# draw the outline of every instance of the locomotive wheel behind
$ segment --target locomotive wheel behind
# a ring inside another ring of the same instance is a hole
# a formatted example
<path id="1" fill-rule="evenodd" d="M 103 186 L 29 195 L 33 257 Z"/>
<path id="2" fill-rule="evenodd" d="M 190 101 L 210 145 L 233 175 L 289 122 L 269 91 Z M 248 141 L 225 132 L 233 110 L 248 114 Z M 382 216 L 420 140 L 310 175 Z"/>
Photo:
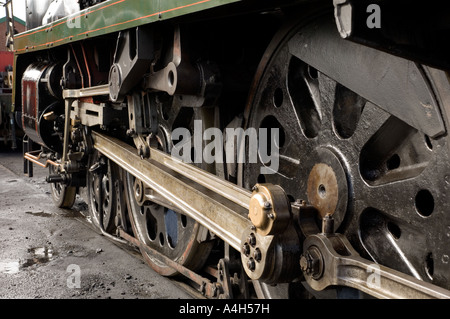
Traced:
<path id="1" fill-rule="evenodd" d="M 157 193 L 129 173 L 125 173 L 124 180 L 124 187 L 130 222 L 135 236 L 139 241 L 167 257 L 194 271 L 201 269 L 208 257 L 215 241 L 209 239 L 208 230 L 193 219 L 185 215 L 175 207 L 168 207 L 170 203 L 166 203 Z M 171 137 L 172 130 L 179 126 L 188 127 L 193 125 L 194 114 L 188 109 L 182 107 L 174 100 L 170 99 L 158 103 L 158 111 L 157 109 L 159 127 L 157 136 L 152 138 L 152 144 L 160 150 L 170 154 L 172 146 Z M 163 276 L 173 276 L 179 273 L 165 264 L 154 254 L 150 254 L 141 246 L 141 253 L 149 266 Z"/>
<path id="2" fill-rule="evenodd" d="M 71 208 L 75 201 L 77 192 L 77 188 L 73 186 L 68 186 L 62 183 L 51 183 L 50 187 L 51 191 L 52 200 L 56 207 L 61 208 Z M 54 175 L 58 173 L 56 166 L 50 165 L 49 168 L 49 175 Z"/>
<path id="3" fill-rule="evenodd" d="M 110 233 L 115 229 L 116 204 L 117 200 L 116 199 L 117 195 L 114 187 L 115 182 L 118 178 L 118 170 L 117 165 L 103 156 L 97 151 L 97 150 L 96 149 L 89 159 L 89 169 L 87 173 L 87 186 L 90 216 L 95 224 L 106 232 Z"/>
<path id="4" fill-rule="evenodd" d="M 316 207 L 321 215 L 332 214 L 335 220 L 335 230 L 346 235 L 361 255 L 381 264 L 448 289 L 450 285 L 445 248 L 450 242 L 446 220 L 450 204 L 442 192 L 448 192 L 450 171 L 448 138 L 445 134 L 432 136 L 433 129 L 424 125 L 429 119 L 441 116 L 447 127 L 449 81 L 444 72 L 424 67 L 413 62 L 386 55 L 380 64 L 380 52 L 340 39 L 333 20 L 319 21 L 295 27 L 278 37 L 266 54 L 269 58 L 261 64 L 247 111 L 247 128 L 279 128 L 279 168 L 272 174 L 261 174 L 262 162 L 245 164 L 241 175 L 244 187 L 249 189 L 255 184 L 264 182 L 281 185 L 292 201 L 303 200 Z M 285 297 L 290 290 L 289 285 L 274 287 L 258 284 L 259 297 Z M 418 92 L 427 98 L 415 104 L 406 102 L 403 92 Z M 373 95 L 380 102 L 388 93 L 397 104 L 393 107 L 371 101 Z M 420 104 L 429 111 L 415 116 L 412 123 L 410 116 Z M 390 77 L 397 94 L 382 82 Z M 358 82 L 372 84 L 361 88 Z M 345 73 L 343 82 L 338 77 Z M 367 58 L 371 53 L 375 59 Z"/>
<path id="5" fill-rule="evenodd" d="M 125 189 L 131 225 L 136 238 L 142 243 L 146 245 L 167 257 L 192 270 L 197 270 L 203 265 L 207 258 L 211 249 L 210 243 L 200 243 L 198 240 L 200 232 L 203 231 L 202 227 L 192 219 L 184 215 L 164 206 L 142 198 L 142 192 L 145 192 L 145 188 L 142 182 L 127 172 L 125 183 Z M 148 253 L 145 248 L 140 247 L 141 252 L 145 260 L 149 266 L 163 276 L 172 276 L 178 274 L 174 269 L 164 264 L 156 255 Z"/>

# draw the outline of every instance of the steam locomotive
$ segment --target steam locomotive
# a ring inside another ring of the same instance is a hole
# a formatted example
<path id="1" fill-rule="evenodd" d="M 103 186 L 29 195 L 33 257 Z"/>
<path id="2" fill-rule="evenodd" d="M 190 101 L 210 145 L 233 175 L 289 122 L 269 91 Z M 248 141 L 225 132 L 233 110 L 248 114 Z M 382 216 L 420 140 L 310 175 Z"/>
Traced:
<path id="1" fill-rule="evenodd" d="M 97 1 L 27 0 L 27 31 L 14 36 L 15 53 L 13 103 L 26 136 L 25 160 L 49 168 L 48 180 L 55 205 L 70 208 L 81 188 L 87 188 L 89 211 L 96 226 L 108 237 L 137 245 L 147 263 L 162 276 L 185 275 L 207 298 L 338 298 L 343 296 L 389 298 L 450 298 L 450 224 L 445 216 L 450 210 L 450 154 L 448 134 L 450 94 L 448 49 L 441 44 L 448 39 L 450 24 L 448 5 L 433 2 L 419 7 L 407 1 L 367 0 L 119 0 Z"/>

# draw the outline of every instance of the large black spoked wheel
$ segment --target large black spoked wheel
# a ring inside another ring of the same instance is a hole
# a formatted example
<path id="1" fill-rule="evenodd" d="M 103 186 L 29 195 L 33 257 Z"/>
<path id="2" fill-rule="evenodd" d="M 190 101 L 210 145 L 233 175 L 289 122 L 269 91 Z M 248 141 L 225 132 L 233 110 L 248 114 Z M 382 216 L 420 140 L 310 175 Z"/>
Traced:
<path id="1" fill-rule="evenodd" d="M 74 186 L 68 186 L 63 183 L 51 183 L 51 193 L 52 199 L 55 205 L 60 208 L 64 208 L 68 209 L 72 207 L 75 201 L 77 192 L 77 188 Z M 49 165 L 49 175 L 54 175 L 58 174 L 57 166 Z"/>
<path id="2" fill-rule="evenodd" d="M 87 186 L 90 216 L 94 224 L 101 229 L 109 233 L 111 233 L 115 228 L 115 221 L 117 206 L 117 196 L 119 196 L 116 191 L 115 186 L 118 179 L 118 169 L 115 164 L 95 150 L 89 160 L 89 168 L 87 174 Z"/>
<path id="3" fill-rule="evenodd" d="M 261 174 L 261 168 L 272 163 L 249 163 L 244 166 L 242 176 L 245 187 L 250 188 L 257 182 L 266 182 L 281 185 L 292 200 L 301 199 L 316 207 L 321 215 L 334 214 L 335 230 L 346 235 L 361 255 L 376 262 L 445 288 L 450 288 L 449 257 L 447 249 L 450 243 L 448 216 L 450 205 L 448 198 L 450 183 L 449 141 L 448 137 L 450 85 L 445 72 L 420 65 L 340 38 L 331 14 L 325 18 L 293 28 L 274 43 L 268 60 L 262 64 L 248 114 L 248 127 L 278 129 L 279 165 L 271 174 Z M 287 284 L 280 292 L 263 285 L 262 296 L 283 297 L 291 290 Z"/>

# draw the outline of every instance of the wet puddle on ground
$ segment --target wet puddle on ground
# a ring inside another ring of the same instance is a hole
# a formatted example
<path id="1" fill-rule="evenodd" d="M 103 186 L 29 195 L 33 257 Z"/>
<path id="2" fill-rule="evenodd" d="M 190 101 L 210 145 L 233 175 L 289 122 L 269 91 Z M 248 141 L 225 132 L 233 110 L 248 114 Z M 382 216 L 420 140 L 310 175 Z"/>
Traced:
<path id="1" fill-rule="evenodd" d="M 6 260 L 8 261 L 0 262 L 0 273 L 10 274 L 14 274 L 19 272 L 20 268 L 20 264 L 19 261 L 10 261 Z"/>
<path id="2" fill-rule="evenodd" d="M 54 258 L 57 254 L 52 247 L 36 247 L 34 248 L 29 248 L 28 252 L 31 257 L 24 260 L 10 260 L 0 261 L 0 273 L 10 274 L 14 274 L 25 268 L 35 265 L 44 264 L 48 262 Z"/>
<path id="3" fill-rule="evenodd" d="M 28 253 L 32 256 L 28 259 L 23 263 L 22 263 L 21 267 L 24 268 L 32 266 L 36 264 L 43 264 L 48 262 L 56 256 L 56 254 L 51 247 L 40 247 L 36 248 L 32 248 L 28 249 Z"/>
<path id="4" fill-rule="evenodd" d="M 52 215 L 53 214 L 42 212 L 44 211 L 31 212 L 33 211 L 27 211 L 24 213 L 31 215 L 41 217 L 51 217 Z"/>

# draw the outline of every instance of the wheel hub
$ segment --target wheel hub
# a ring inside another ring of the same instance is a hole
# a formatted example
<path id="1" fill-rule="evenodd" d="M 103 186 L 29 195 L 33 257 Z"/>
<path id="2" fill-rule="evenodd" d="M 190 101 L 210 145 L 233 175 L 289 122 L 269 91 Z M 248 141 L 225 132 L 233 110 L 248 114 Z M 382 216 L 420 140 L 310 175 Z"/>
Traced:
<path id="1" fill-rule="evenodd" d="M 324 148 L 320 148 L 318 152 L 318 157 L 315 161 L 309 175 L 307 183 L 307 191 L 308 203 L 316 208 L 321 218 L 329 214 L 333 215 L 335 222 L 335 231 L 344 218 L 347 210 L 348 198 L 348 190 L 346 174 L 343 167 L 336 155 L 332 152 Z"/>
<path id="2" fill-rule="evenodd" d="M 334 214 L 339 197 L 339 192 L 337 186 L 337 181 L 336 176 L 332 168 L 326 164 L 322 163 L 314 165 L 308 179 L 308 200 L 312 205 L 316 207 L 321 217 L 323 217 L 328 214 Z"/>

